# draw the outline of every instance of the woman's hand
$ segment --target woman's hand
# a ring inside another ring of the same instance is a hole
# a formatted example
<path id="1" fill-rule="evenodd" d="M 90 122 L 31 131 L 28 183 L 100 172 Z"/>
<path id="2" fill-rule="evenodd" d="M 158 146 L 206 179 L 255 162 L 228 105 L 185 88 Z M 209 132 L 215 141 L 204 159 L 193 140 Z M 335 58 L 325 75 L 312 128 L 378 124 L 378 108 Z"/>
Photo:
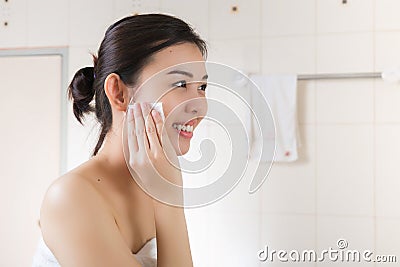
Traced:
<path id="1" fill-rule="evenodd" d="M 134 103 L 133 107 L 129 108 L 127 113 L 129 158 L 129 165 L 143 184 L 150 193 L 155 192 L 158 197 L 160 197 L 157 192 L 165 194 L 173 187 L 168 183 L 159 183 L 164 179 L 178 186 L 182 186 L 182 174 L 180 168 L 178 159 L 174 148 L 169 139 L 166 129 L 163 129 L 163 122 L 160 114 L 154 109 L 150 114 L 150 104 L 146 103 Z M 177 190 L 176 186 L 173 190 Z M 174 191 L 175 193 L 181 191 Z"/>

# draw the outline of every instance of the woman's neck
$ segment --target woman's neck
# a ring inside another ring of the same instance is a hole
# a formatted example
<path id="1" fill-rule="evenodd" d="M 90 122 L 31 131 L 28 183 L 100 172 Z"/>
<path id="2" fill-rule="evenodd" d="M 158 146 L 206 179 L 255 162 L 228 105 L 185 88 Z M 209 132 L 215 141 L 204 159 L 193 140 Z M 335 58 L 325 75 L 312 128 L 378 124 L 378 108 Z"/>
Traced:
<path id="1" fill-rule="evenodd" d="M 119 177 L 127 177 L 131 178 L 131 175 L 127 166 L 124 155 L 122 137 L 122 127 L 117 127 L 115 128 L 111 128 L 105 137 L 104 144 L 95 157 L 99 160 L 113 173 Z"/>

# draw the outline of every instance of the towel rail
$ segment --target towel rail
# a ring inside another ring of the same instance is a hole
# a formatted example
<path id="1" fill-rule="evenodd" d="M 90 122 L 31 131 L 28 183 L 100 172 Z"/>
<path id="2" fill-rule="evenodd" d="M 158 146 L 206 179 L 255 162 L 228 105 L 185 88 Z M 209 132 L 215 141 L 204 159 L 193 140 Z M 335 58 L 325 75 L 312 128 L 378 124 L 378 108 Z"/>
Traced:
<path id="1" fill-rule="evenodd" d="M 309 74 L 301 74 L 297 75 L 297 79 L 300 80 L 313 80 L 334 79 L 345 79 L 366 78 L 382 78 L 383 73 L 381 72 L 365 72 L 361 73 L 329 73 Z M 257 73 L 251 72 L 246 74 L 249 76 L 254 75 Z"/>
<path id="2" fill-rule="evenodd" d="M 312 80 L 331 79 L 344 79 L 365 78 L 382 78 L 382 73 L 380 72 L 367 72 L 365 73 L 330 73 L 312 74 L 308 74 L 298 75 L 298 80 Z"/>

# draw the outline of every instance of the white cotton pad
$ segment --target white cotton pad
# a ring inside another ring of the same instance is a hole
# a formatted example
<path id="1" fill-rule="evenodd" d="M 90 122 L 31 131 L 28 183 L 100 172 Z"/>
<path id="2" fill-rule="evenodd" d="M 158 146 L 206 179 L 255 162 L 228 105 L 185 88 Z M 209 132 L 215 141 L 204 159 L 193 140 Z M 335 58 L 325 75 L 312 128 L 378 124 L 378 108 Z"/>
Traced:
<path id="1" fill-rule="evenodd" d="M 153 109 L 157 111 L 161 116 L 163 121 L 165 121 L 165 116 L 163 111 L 162 102 L 152 102 L 154 103 L 150 103 L 151 109 Z M 133 104 L 129 104 L 128 106 L 128 110 L 130 108 L 133 108 Z"/>

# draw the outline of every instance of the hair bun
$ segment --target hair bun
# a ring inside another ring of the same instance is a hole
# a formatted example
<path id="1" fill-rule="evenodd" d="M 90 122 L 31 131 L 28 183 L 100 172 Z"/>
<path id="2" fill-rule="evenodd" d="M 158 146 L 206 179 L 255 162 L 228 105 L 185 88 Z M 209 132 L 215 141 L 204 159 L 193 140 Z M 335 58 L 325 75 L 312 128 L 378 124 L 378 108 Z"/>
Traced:
<path id="1" fill-rule="evenodd" d="M 85 113 L 89 113 L 94 111 L 94 108 L 90 104 L 94 97 L 95 91 L 93 87 L 94 79 L 94 67 L 84 67 L 77 71 L 74 76 L 69 86 L 68 91 L 68 95 L 69 99 L 73 100 L 73 110 L 74 114 L 78 121 L 82 124 L 82 119 Z"/>

